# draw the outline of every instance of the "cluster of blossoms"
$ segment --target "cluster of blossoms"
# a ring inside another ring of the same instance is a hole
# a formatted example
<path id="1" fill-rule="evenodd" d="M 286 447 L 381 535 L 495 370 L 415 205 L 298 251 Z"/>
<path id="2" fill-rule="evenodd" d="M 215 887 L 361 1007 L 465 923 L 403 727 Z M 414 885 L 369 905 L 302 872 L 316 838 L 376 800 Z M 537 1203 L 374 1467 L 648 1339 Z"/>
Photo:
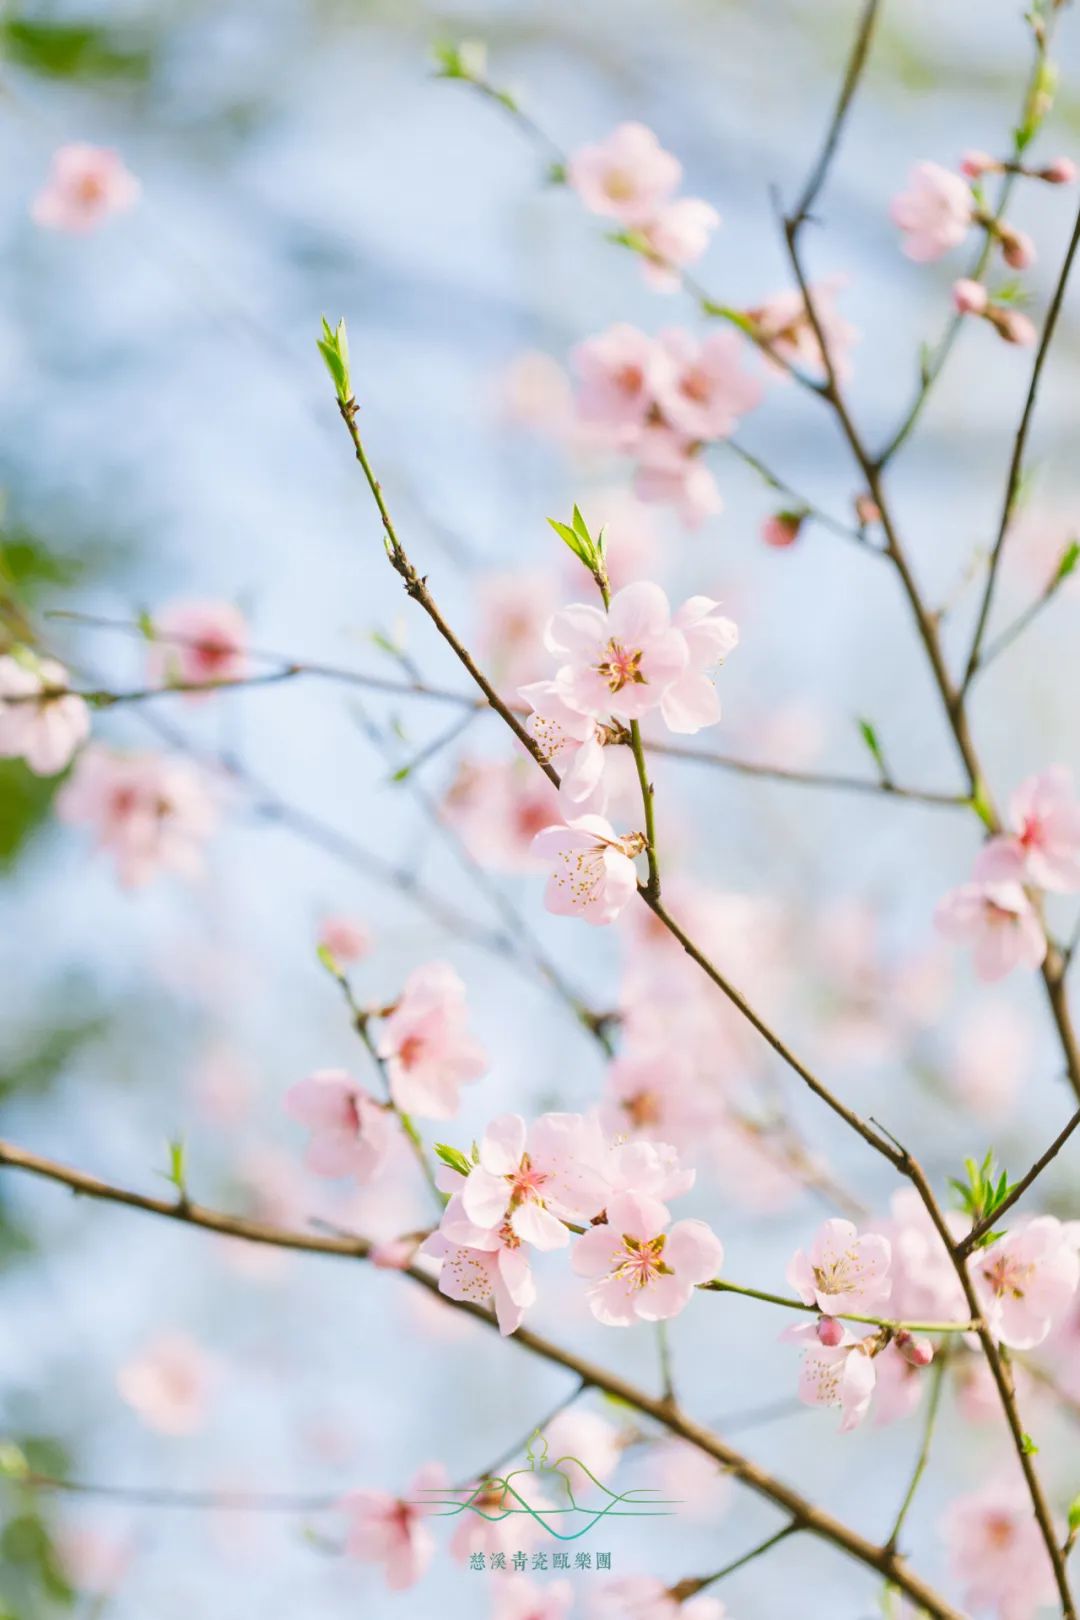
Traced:
<path id="1" fill-rule="evenodd" d="M 946 938 L 971 945 L 976 973 L 983 981 L 999 980 L 1019 965 L 1038 969 L 1047 954 L 1047 938 L 1029 892 L 1071 893 L 1080 891 L 1080 803 L 1075 796 L 1069 771 L 1055 765 L 1021 783 L 1010 800 L 1007 831 L 991 838 L 978 853 L 971 880 L 944 895 L 935 912 L 936 927 Z"/>
<path id="2" fill-rule="evenodd" d="M 677 158 L 663 149 L 652 130 L 636 122 L 619 125 L 603 142 L 581 148 L 569 159 L 566 180 L 589 210 L 620 225 L 643 257 L 645 278 L 656 290 L 671 291 L 679 288 L 681 267 L 698 262 L 706 250 L 712 231 L 721 223 L 713 206 L 700 199 L 674 196 L 682 178 L 682 167 Z"/>
<path id="3" fill-rule="evenodd" d="M 1036 261 L 1032 239 L 987 209 L 978 184 L 986 174 L 1018 172 L 1053 184 L 1071 183 L 1077 177 L 1076 165 L 1064 157 L 1035 170 L 1014 163 L 1004 164 L 983 152 L 966 152 L 957 173 L 932 162 L 919 162 L 910 173 L 908 189 L 892 199 L 891 218 L 904 234 L 903 253 L 918 263 L 934 262 L 962 243 L 973 227 L 980 227 L 998 247 L 1005 265 L 1014 270 L 1026 270 Z M 954 284 L 953 297 L 958 312 L 984 318 L 1008 342 L 1028 346 L 1036 342 L 1036 330 L 1030 319 L 1006 300 L 995 302 L 982 282 L 963 277 Z"/>
<path id="4" fill-rule="evenodd" d="M 695 1174 L 683 1168 L 675 1150 L 666 1144 L 610 1141 L 594 1116 L 551 1113 L 527 1124 L 518 1114 L 493 1120 L 471 1160 L 449 1152 L 440 1182 L 450 1197 L 437 1231 L 426 1240 L 420 1252 L 440 1261 L 439 1289 L 450 1298 L 494 1307 L 502 1333 L 514 1333 L 536 1296 L 529 1254 L 571 1246 L 573 1271 L 588 1281 L 588 1301 L 597 1320 L 614 1327 L 669 1318 L 685 1308 L 695 1287 L 715 1276 L 722 1261 L 722 1246 L 710 1228 L 698 1219 L 672 1222 L 666 1201 L 690 1190 Z"/>
<path id="5" fill-rule="evenodd" d="M 579 417 L 607 447 L 634 458 L 636 468 L 634 490 L 641 501 L 673 505 L 686 528 L 695 528 L 723 507 L 718 487 L 701 454 L 708 445 L 732 436 L 742 416 L 758 406 L 763 396 L 763 382 L 742 367 L 742 342 L 730 328 L 698 339 L 684 329 L 668 329 L 654 337 L 628 324 L 618 324 L 578 345 L 572 358 L 578 379 L 576 404 Z"/>
<path id="6" fill-rule="evenodd" d="M 632 857 L 644 846 L 641 836 L 620 837 L 603 815 L 608 801 L 604 784 L 605 743 L 625 740 L 626 727 L 656 710 L 671 731 L 689 735 L 720 720 L 720 703 L 711 675 L 738 643 L 738 630 L 711 598 L 691 597 L 673 614 L 663 589 L 650 582 L 637 582 L 618 591 L 606 607 L 576 603 L 554 615 L 546 630 L 546 647 L 560 662 L 553 679 L 524 685 L 518 693 L 532 709 L 528 730 L 561 776 L 560 801 L 565 822 L 539 830 L 533 842 L 534 852 L 555 864 L 546 891 L 547 908 L 561 915 L 577 915 L 594 924 L 612 923 L 634 896 L 637 879 Z"/>

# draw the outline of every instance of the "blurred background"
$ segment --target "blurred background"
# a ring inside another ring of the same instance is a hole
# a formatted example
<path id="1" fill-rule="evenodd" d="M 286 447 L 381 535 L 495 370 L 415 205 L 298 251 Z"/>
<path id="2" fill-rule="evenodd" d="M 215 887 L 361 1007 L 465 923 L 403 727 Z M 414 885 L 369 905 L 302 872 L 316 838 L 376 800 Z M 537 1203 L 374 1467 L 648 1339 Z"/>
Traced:
<path id="1" fill-rule="evenodd" d="M 543 611 L 582 594 L 543 519 L 581 506 L 611 523 L 612 552 L 674 593 L 717 595 L 740 622 L 743 643 L 723 674 L 724 725 L 701 742 L 744 758 L 873 776 L 856 719 L 871 720 L 898 781 L 959 793 L 959 771 L 892 573 L 818 527 L 776 552 L 759 535 L 777 500 L 735 457 L 713 452 L 726 510 L 694 534 L 627 499 L 628 471 L 567 442 L 562 372 L 571 346 L 611 322 L 700 325 L 689 300 L 657 296 L 498 107 L 431 74 L 435 41 L 486 40 L 492 73 L 569 150 L 632 118 L 650 124 L 723 218 L 699 278 L 725 304 L 751 306 L 789 283 L 768 189 L 793 197 L 824 128 L 858 11 L 852 0 L 545 0 L 448 7 L 405 0 L 124 0 L 33 6 L 9 0 L 1 20 L 0 474 L 6 620 L 27 614 L 56 652 L 93 683 L 140 685 L 146 662 L 139 638 L 42 616 L 59 608 L 131 622 L 176 597 L 225 597 L 246 612 L 256 647 L 461 689 L 458 672 L 399 590 L 313 344 L 321 316 L 347 317 L 364 433 L 404 539 L 450 617 L 498 658 L 532 651 L 507 637 L 507 600 Z M 224 805 L 203 881 L 124 893 L 85 835 L 50 818 L 52 784 L 0 765 L 0 1134 L 125 1185 L 160 1190 L 170 1139 L 182 1138 L 197 1199 L 303 1225 L 314 1215 L 386 1237 L 425 1218 L 405 1159 L 365 1196 L 307 1179 L 282 1094 L 313 1068 L 365 1064 L 314 945 L 327 915 L 357 917 L 374 943 L 353 977 L 363 1003 L 390 1001 L 418 962 L 453 962 L 492 1064 L 444 1135 L 465 1146 L 498 1111 L 590 1107 L 603 1082 L 603 1053 L 504 940 L 507 899 L 594 1009 L 617 1007 L 627 927 L 597 932 L 546 916 L 535 872 L 478 877 L 436 812 L 471 768 L 507 759 L 497 722 L 482 718 L 448 741 L 454 712 L 313 680 L 190 705 L 175 698 L 98 717 L 96 733 L 121 746 L 178 745 L 204 758 Z M 49 1477 L 114 1486 L 335 1496 L 360 1485 L 399 1491 L 433 1457 L 458 1478 L 493 1461 L 568 1391 L 568 1379 L 388 1276 L 327 1259 L 262 1254 L 7 1175 L 0 1182 L 0 1413 L 4 1433 Z M 657 771 L 661 838 L 672 883 L 728 897 L 725 962 L 854 1106 L 876 1114 L 921 1155 L 937 1184 L 992 1146 L 1019 1173 L 1069 1113 L 1037 979 L 1020 973 L 989 993 L 932 936 L 934 902 L 967 875 L 979 829 L 964 812 L 788 785 L 670 761 Z M 902 258 L 887 206 L 916 159 L 955 164 L 965 146 L 1003 150 L 1030 70 L 1030 33 L 1007 0 L 890 6 L 807 249 L 814 277 L 844 273 L 843 314 L 861 330 L 850 395 L 871 444 L 888 438 L 916 388 L 919 345 L 941 333 L 958 259 L 920 268 Z M 19 1485 L 0 1482 L 0 1609 L 22 1620 L 377 1614 L 487 1614 L 493 1581 L 441 1552 L 422 1586 L 388 1595 L 378 1571 L 344 1560 L 332 1512 L 192 1510 Z M 918 1446 L 919 1416 L 837 1437 L 834 1414 L 791 1408 L 798 1361 L 768 1306 L 710 1297 L 672 1325 L 682 1399 L 765 1464 L 871 1535 L 887 1529 Z M 971 634 L 971 560 L 991 541 L 1031 358 L 974 322 L 891 477 L 896 513 L 954 658 Z M 976 735 L 999 797 L 1033 769 L 1075 761 L 1076 598 L 1072 586 L 976 688 Z M 1080 518 L 1072 431 L 1078 355 L 1076 304 L 1066 306 L 1036 421 L 1033 477 L 997 604 L 1002 624 L 1040 591 Z M 688 1204 L 724 1237 L 729 1275 L 774 1289 L 824 1205 L 729 1158 L 704 1161 Z M 709 1479 L 693 1511 L 593 1537 L 618 1574 L 699 1574 L 734 1557 L 780 1522 L 763 1503 Z M 830 419 L 797 389 L 775 385 L 739 436 L 802 491 L 845 521 L 860 490 Z M 140 206 L 88 238 L 41 231 L 28 215 L 57 145 L 82 140 L 117 148 L 144 188 Z M 814 1612 L 860 1618 L 880 1611 L 875 1583 L 828 1548 L 796 1539 L 722 1588 L 732 1617 L 785 1612 L 794 1580 Z M 755 1110 L 777 1110 L 866 1205 L 884 1213 L 894 1186 L 761 1049 L 743 1042 L 724 1081 Z M 1003 1456 L 999 1422 L 962 1422 L 955 1393 L 909 1536 L 920 1572 L 941 1579 L 940 1508 Z M 194 1433 L 170 1436 L 143 1420 L 117 1382 L 167 1332 L 202 1347 L 207 1386 Z M 655 1386 L 654 1337 L 599 1329 L 561 1266 L 544 1267 L 535 1326 Z M 1031 313 L 1041 315 L 1072 223 L 1069 192 L 1029 186 L 1009 215 L 1039 243 Z M 1076 21 L 1065 15 L 1057 52 L 1063 79 L 1040 155 L 1079 155 Z M 1054 1497 L 1072 1492 L 1069 1418 L 1039 1410 L 1041 1455 Z M 1049 1207 L 1076 1216 L 1075 1175 L 1059 1167 L 1044 1187 Z M 649 1446 L 627 1452 L 619 1479 L 643 1479 Z M 589 1398 L 582 1406 L 619 1430 L 628 1416 Z M 597 1574 L 572 1576 L 581 1613 Z"/>

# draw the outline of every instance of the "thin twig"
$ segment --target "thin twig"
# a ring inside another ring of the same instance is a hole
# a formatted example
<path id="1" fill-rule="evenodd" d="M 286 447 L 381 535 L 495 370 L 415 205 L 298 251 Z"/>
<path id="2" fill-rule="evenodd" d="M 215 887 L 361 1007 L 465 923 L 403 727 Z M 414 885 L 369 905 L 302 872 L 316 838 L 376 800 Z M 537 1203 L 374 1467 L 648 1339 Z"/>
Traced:
<path id="1" fill-rule="evenodd" d="M 796 230 L 808 218 L 818 195 L 824 185 L 839 144 L 850 109 L 868 59 L 881 0 L 866 0 L 860 22 L 848 60 L 838 99 L 819 154 L 791 217 Z"/>
<path id="2" fill-rule="evenodd" d="M 956 1246 L 956 1252 L 962 1258 L 969 1254 L 978 1246 L 980 1241 L 1019 1200 L 1060 1152 L 1062 1148 L 1080 1125 L 1080 1110 L 1077 1110 L 1045 1151 L 997 1207 L 992 1214 L 978 1221 L 967 1235 Z"/>
<path id="3" fill-rule="evenodd" d="M 910 1481 L 886 1544 L 893 1549 L 897 1549 L 906 1518 L 913 1504 L 917 1490 L 928 1465 L 931 1447 L 938 1416 L 948 1358 L 944 1352 L 938 1351 L 930 1379 L 930 1393 L 920 1449 Z"/>

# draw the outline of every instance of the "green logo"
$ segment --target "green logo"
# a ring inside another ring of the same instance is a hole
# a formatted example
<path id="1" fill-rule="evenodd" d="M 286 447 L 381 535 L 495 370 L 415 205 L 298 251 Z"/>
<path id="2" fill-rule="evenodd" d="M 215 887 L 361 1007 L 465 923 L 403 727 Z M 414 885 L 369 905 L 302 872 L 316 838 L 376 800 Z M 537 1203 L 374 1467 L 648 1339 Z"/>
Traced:
<path id="1" fill-rule="evenodd" d="M 669 1516 L 679 1504 L 676 1500 L 664 1498 L 648 1487 L 615 1494 L 580 1459 L 567 1455 L 549 1463 L 547 1439 L 538 1428 L 531 1437 L 526 1450 L 527 1466 L 503 1476 L 488 1475 L 472 1486 L 428 1489 L 424 1501 L 413 1504 L 433 1510 L 432 1516 L 456 1516 L 470 1511 L 491 1522 L 499 1522 L 514 1514 L 527 1514 L 549 1534 L 560 1541 L 577 1540 L 608 1518 Z M 601 1495 L 592 1505 L 579 1504 L 564 1465 L 574 1465 Z"/>

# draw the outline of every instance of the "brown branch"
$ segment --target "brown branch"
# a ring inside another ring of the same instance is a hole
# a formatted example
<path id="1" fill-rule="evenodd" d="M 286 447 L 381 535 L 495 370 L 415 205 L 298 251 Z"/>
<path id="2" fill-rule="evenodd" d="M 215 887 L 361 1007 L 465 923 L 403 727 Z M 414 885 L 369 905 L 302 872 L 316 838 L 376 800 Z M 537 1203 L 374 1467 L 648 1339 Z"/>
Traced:
<path id="1" fill-rule="evenodd" d="M 796 229 L 806 220 L 824 183 L 839 144 L 848 115 L 868 58 L 881 0 L 866 0 L 837 101 L 821 150 L 791 217 Z"/>
<path id="2" fill-rule="evenodd" d="M 978 1221 L 967 1235 L 956 1247 L 957 1254 L 962 1257 L 968 1255 L 978 1246 L 980 1239 L 996 1225 L 1003 1214 L 1013 1207 L 1055 1158 L 1080 1124 L 1080 1109 L 1072 1116 L 1055 1139 L 990 1216 Z"/>
<path id="3" fill-rule="evenodd" d="M 1002 509 L 961 689 L 961 698 L 965 694 L 979 665 L 981 649 L 991 609 L 998 571 L 1021 486 L 1025 453 L 1040 382 L 1063 303 L 1071 269 L 1080 241 L 1080 211 L 1078 211 L 1063 264 L 1047 314 L 1010 460 Z"/>
<path id="4" fill-rule="evenodd" d="M 519 1328 L 513 1341 L 534 1355 L 573 1374 L 582 1386 L 595 1388 L 623 1402 L 714 1458 L 726 1471 L 752 1491 L 782 1508 L 796 1527 L 836 1547 L 898 1587 L 935 1620 L 965 1620 L 937 1592 L 907 1568 L 904 1560 L 865 1538 L 728 1445 L 724 1440 L 671 1404 L 640 1389 L 624 1379 L 525 1328 Z M 307 1234 L 228 1215 L 191 1203 L 179 1203 L 128 1191 L 6 1142 L 0 1142 L 0 1164 L 64 1185 L 78 1194 L 150 1213 L 192 1227 L 285 1249 L 367 1259 L 371 1245 L 363 1239 Z M 492 1313 L 467 1301 L 450 1300 L 440 1295 L 444 1304 L 494 1328 L 496 1324 Z M 412 1264 L 405 1272 L 411 1281 L 438 1296 L 438 1278 Z"/>

